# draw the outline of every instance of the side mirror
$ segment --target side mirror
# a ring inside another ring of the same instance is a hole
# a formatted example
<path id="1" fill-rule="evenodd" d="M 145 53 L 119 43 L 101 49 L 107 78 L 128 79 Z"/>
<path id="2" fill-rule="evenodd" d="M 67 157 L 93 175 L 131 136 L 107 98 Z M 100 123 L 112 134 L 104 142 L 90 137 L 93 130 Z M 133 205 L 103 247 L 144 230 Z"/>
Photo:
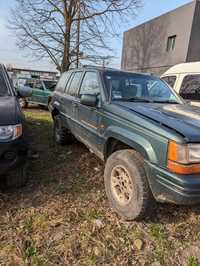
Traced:
<path id="1" fill-rule="evenodd" d="M 97 105 L 97 95 L 87 94 L 82 94 L 80 99 L 80 103 L 87 106 L 96 107 Z"/>
<path id="2" fill-rule="evenodd" d="M 27 86 L 20 86 L 17 90 L 18 95 L 20 98 L 24 98 L 29 97 L 32 95 L 32 88 L 31 88 Z"/>

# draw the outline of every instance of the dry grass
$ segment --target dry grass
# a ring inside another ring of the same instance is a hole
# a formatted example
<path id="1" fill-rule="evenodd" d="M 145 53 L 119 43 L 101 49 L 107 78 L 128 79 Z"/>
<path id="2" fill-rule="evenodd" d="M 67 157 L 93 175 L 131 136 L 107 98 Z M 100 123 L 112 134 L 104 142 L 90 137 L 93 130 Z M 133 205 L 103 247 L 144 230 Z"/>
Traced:
<path id="1" fill-rule="evenodd" d="M 52 140 L 52 122 L 48 112 L 31 109 L 26 112 L 30 131 L 32 148 L 38 151 L 40 157 L 30 162 L 30 178 L 27 186 L 19 190 L 3 192 L 0 196 L 0 265 L 32 265 L 41 266 L 46 265 L 50 266 L 61 265 L 152 265 L 179 265 L 196 266 L 200 261 L 200 243 L 199 239 L 200 233 L 200 212 L 198 207 L 178 207 L 167 205 L 158 206 L 156 215 L 152 218 L 140 223 L 127 223 L 121 220 L 109 207 L 105 194 L 103 180 L 103 163 L 93 155 L 82 145 L 78 143 L 63 148 L 55 145 Z M 135 244 L 137 239 L 143 240 L 143 247 L 139 251 Z"/>

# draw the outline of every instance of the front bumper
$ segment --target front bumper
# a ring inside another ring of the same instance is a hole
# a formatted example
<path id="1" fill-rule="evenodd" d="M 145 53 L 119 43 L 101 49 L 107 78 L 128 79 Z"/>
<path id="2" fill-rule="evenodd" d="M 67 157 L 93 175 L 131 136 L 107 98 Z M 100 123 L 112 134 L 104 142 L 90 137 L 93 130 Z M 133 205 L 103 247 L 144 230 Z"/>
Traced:
<path id="1" fill-rule="evenodd" d="M 179 175 L 171 173 L 166 170 L 149 163 L 148 162 L 149 172 L 149 181 L 152 192 L 155 198 L 159 202 L 169 202 L 181 205 L 189 205 L 196 204 L 200 203 L 200 174 L 190 175 Z"/>
<path id="2" fill-rule="evenodd" d="M 28 147 L 27 143 L 24 139 L 23 137 L 13 141 L 4 143 L 0 142 L 0 176 L 6 174 L 16 168 L 20 167 L 26 163 L 28 151 Z"/>

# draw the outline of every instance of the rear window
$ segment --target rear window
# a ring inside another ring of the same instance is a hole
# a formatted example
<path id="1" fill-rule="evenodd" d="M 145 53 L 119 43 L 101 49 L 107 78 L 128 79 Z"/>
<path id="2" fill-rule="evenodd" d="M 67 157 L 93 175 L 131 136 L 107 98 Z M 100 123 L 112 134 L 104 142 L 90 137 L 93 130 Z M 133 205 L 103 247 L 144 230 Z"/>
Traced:
<path id="1" fill-rule="evenodd" d="M 185 99 L 192 100 L 200 100 L 200 75 L 187 75 L 183 80 L 180 91 L 180 95 Z"/>
<path id="2" fill-rule="evenodd" d="M 5 79 L 3 74 L 3 70 L 1 69 L 0 69 L 0 96 L 6 96 L 10 95 L 8 88 L 6 84 Z"/>

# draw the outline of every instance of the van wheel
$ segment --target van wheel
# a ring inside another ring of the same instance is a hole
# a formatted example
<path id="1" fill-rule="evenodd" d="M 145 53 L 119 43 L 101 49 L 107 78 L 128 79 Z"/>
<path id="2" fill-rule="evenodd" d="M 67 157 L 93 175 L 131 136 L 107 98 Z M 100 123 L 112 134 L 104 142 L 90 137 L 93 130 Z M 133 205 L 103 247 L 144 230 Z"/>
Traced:
<path id="1" fill-rule="evenodd" d="M 26 183 L 28 179 L 28 177 L 27 164 L 23 165 L 25 166 L 21 166 L 21 167 L 14 170 L 13 169 L 11 173 L 8 173 L 8 176 L 6 176 L 5 181 L 5 187 L 8 188 L 18 188 L 23 187 Z"/>
<path id="2" fill-rule="evenodd" d="M 138 153 L 132 150 L 121 150 L 112 154 L 108 159 L 105 167 L 104 178 L 106 193 L 109 200 L 112 208 L 121 216 L 127 221 L 132 220 L 139 220 L 151 214 L 152 210 L 155 205 L 155 201 L 151 192 L 148 182 L 143 159 Z"/>
<path id="3" fill-rule="evenodd" d="M 58 115 L 54 117 L 54 139 L 56 143 L 60 145 L 64 145 L 71 144 L 72 142 L 72 135 L 67 129 L 62 126 L 61 120 L 59 116 L 60 115 Z"/>

